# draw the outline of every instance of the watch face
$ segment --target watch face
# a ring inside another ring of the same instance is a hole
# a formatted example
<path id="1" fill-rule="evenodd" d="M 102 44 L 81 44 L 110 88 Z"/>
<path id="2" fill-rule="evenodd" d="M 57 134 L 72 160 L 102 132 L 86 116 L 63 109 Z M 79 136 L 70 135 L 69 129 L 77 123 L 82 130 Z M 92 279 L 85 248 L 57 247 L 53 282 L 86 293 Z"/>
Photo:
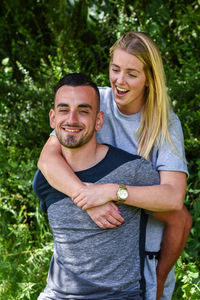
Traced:
<path id="1" fill-rule="evenodd" d="M 121 199 L 126 199 L 128 197 L 128 193 L 127 190 L 123 189 L 119 190 L 119 193 L 118 194 Z"/>

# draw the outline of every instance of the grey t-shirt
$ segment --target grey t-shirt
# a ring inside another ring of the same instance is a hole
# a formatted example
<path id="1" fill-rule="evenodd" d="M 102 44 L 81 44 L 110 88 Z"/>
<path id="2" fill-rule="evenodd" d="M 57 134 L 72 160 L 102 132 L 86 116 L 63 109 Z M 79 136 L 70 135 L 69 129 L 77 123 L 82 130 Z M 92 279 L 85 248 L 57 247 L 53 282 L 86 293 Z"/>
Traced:
<path id="1" fill-rule="evenodd" d="M 54 251 L 51 262 L 46 289 L 41 295 L 41 299 L 46 299 L 42 294 L 52 298 L 46 298 L 48 299 L 142 299 L 142 291 L 144 292 L 143 270 L 144 266 L 145 234 L 145 213 L 141 209 L 125 205 L 118 205 L 122 215 L 126 221 L 120 226 L 113 229 L 109 229 L 105 230 L 98 227 L 90 218 L 87 213 L 76 206 L 69 197 L 60 193 L 51 187 L 43 176 L 41 172 L 37 172 L 34 181 L 33 186 L 36 193 L 40 198 L 42 203 L 41 207 L 48 212 L 48 219 L 53 232 L 54 242 Z M 159 176 L 153 167 L 151 163 L 140 157 L 112 147 L 110 147 L 106 156 L 102 161 L 92 168 L 76 173 L 81 180 L 89 182 L 104 183 L 121 183 L 129 185 L 150 185 L 159 184 Z"/>
<path id="2" fill-rule="evenodd" d="M 130 115 L 125 115 L 120 112 L 114 100 L 112 88 L 108 87 L 99 87 L 101 103 L 100 110 L 104 112 L 105 118 L 103 128 L 97 132 L 97 139 L 99 143 L 107 143 L 124 150 L 133 154 L 137 154 L 138 145 L 135 133 L 139 127 L 141 116 L 140 112 Z M 169 125 L 169 132 L 173 141 L 174 147 L 168 143 L 164 143 L 161 147 L 157 148 L 155 145 L 151 154 L 151 160 L 153 165 L 157 171 L 165 170 L 166 171 L 178 171 L 188 173 L 185 156 L 183 135 L 180 122 L 176 114 L 171 109 L 171 113 Z M 153 218 L 149 218 L 147 227 L 146 240 L 146 251 L 156 252 L 160 250 L 160 246 L 164 227 L 162 223 Z"/>
<path id="3" fill-rule="evenodd" d="M 137 154 L 138 145 L 135 133 L 139 127 L 141 118 L 141 114 L 140 112 L 130 115 L 125 115 L 120 112 L 114 100 L 112 88 L 108 87 L 99 87 L 100 95 L 100 110 L 104 112 L 105 118 L 103 128 L 97 132 L 97 139 L 99 143 L 106 143 L 133 154 Z M 183 134 L 180 121 L 175 113 L 171 109 L 170 114 L 169 131 L 173 144 L 171 144 L 166 142 L 158 148 L 155 145 L 150 155 L 150 160 L 157 171 L 176 171 L 188 173 L 185 155 Z M 146 251 L 158 252 L 160 249 L 164 227 L 163 223 L 160 222 L 153 218 L 149 218 L 147 227 L 146 242 Z M 56 135 L 54 130 L 52 135 Z"/>
<path id="4" fill-rule="evenodd" d="M 101 109 L 105 115 L 105 119 L 103 127 L 97 134 L 98 143 L 107 143 L 129 152 L 133 154 L 137 154 L 138 145 L 135 134 L 136 131 L 139 127 L 141 118 L 141 114 L 140 112 L 130 115 L 125 115 L 120 112 L 114 100 L 112 90 L 110 87 L 100 87 Z M 176 114 L 171 109 L 171 116 L 169 126 L 169 132 L 173 141 L 174 147 L 168 143 L 164 143 L 161 147 L 157 148 L 155 145 L 151 154 L 151 160 L 153 165 L 157 171 L 176 171 L 188 173 L 186 159 L 185 160 L 184 142 L 181 124 Z M 146 251 L 155 252 L 159 251 L 160 249 L 164 227 L 163 223 L 160 222 L 150 216 L 148 220 L 146 232 Z M 154 256 L 153 261 L 147 255 L 145 263 L 145 275 L 147 287 L 147 300 L 154 300 L 156 297 L 156 273 L 155 273 L 157 261 Z M 171 295 L 174 287 L 174 276 L 172 271 L 165 282 L 165 294 L 166 296 L 161 299 L 171 299 Z M 56 135 L 54 130 L 51 134 Z"/>

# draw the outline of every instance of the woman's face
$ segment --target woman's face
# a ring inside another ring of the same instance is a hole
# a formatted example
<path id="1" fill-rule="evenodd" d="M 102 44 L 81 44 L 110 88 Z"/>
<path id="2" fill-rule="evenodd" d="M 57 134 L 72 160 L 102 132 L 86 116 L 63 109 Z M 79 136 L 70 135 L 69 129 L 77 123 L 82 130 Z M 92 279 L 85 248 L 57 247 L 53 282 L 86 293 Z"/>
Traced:
<path id="1" fill-rule="evenodd" d="M 121 112 L 128 115 L 136 113 L 140 110 L 144 103 L 144 97 L 145 89 L 148 85 L 145 73 L 143 68 L 144 64 L 135 56 L 125 51 L 126 50 L 116 49 L 114 52 L 112 61 L 111 61 L 109 69 L 109 74 L 111 86 L 113 90 L 114 99 L 118 107 Z"/>

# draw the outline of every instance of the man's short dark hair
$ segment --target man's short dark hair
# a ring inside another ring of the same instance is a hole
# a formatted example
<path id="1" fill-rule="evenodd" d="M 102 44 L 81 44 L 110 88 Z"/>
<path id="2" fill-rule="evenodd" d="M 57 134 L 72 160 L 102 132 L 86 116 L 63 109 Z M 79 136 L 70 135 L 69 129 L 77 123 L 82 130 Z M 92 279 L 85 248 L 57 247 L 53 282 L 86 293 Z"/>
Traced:
<path id="1" fill-rule="evenodd" d="M 90 86 L 96 91 L 97 99 L 97 108 L 99 112 L 100 106 L 100 96 L 98 88 L 96 84 L 92 81 L 90 77 L 82 73 L 69 73 L 61 79 L 60 80 L 54 88 L 55 95 L 56 93 L 60 87 L 64 86 L 64 85 L 76 87 L 79 86 Z"/>

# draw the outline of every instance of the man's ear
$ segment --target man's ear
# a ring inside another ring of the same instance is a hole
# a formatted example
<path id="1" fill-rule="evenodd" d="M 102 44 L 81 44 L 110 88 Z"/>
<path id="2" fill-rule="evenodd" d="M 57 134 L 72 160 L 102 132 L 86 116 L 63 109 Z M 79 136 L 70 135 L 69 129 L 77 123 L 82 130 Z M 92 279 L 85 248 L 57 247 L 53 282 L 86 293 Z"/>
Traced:
<path id="1" fill-rule="evenodd" d="M 55 112 L 52 108 L 49 113 L 49 115 L 50 125 L 52 129 L 55 129 Z"/>
<path id="2" fill-rule="evenodd" d="M 95 127 L 96 131 L 102 130 L 100 129 L 103 127 L 104 119 L 104 112 L 98 112 L 96 119 L 96 123 Z"/>

